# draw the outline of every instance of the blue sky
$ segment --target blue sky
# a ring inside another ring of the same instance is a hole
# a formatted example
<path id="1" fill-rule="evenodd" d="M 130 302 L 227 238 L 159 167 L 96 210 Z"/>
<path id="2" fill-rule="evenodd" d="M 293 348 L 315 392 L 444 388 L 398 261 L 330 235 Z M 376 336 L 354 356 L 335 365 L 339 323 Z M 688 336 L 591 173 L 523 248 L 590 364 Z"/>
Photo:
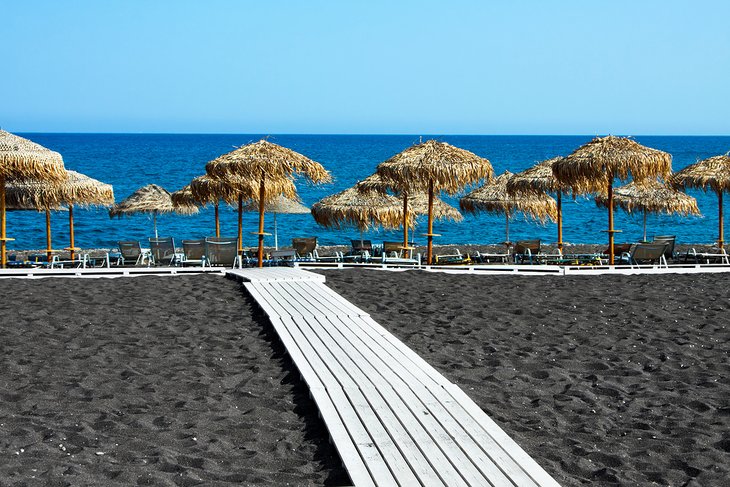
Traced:
<path id="1" fill-rule="evenodd" d="M 730 134 L 730 28 L 730 2 L 722 1 L 441 1 L 187 1 L 183 0 L 17 1 L 3 0 L 0 39 L 4 52 L 0 91 L 5 95 L 0 112 L 0 127 L 19 132 L 316 133 L 485 134 Z"/>

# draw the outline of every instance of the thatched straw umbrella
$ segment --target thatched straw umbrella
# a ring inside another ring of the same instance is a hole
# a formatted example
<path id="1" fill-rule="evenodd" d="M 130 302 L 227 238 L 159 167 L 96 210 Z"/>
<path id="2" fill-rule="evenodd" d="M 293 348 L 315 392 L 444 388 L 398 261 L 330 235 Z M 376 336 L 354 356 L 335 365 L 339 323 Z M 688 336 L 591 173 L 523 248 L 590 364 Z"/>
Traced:
<path id="1" fill-rule="evenodd" d="M 321 225 L 328 228 L 340 229 L 344 226 L 354 226 L 359 230 L 361 241 L 363 232 L 369 228 L 380 226 L 390 229 L 398 228 L 403 220 L 403 212 L 400 199 L 376 191 L 362 192 L 355 187 L 351 187 L 339 193 L 326 197 L 312 205 L 311 212 L 316 222 Z"/>
<path id="2" fill-rule="evenodd" d="M 308 214 L 311 212 L 309 208 L 305 206 L 298 201 L 284 196 L 279 196 L 277 199 L 270 201 L 265 204 L 265 212 L 273 213 L 274 225 L 274 237 L 275 249 L 278 249 L 278 239 L 277 214 Z M 246 209 L 249 211 L 258 211 L 258 202 L 250 202 Z"/>
<path id="3" fill-rule="evenodd" d="M 266 140 L 261 141 L 241 147 L 220 157 L 206 165 L 206 172 L 216 178 L 224 179 L 231 174 L 259 185 L 258 197 L 248 198 L 259 203 L 258 254 L 258 266 L 263 267 L 264 214 L 266 202 L 272 200 L 281 195 L 281 191 L 269 189 L 278 185 L 283 185 L 297 174 L 305 177 L 314 183 L 331 182 L 331 175 L 322 165 L 290 149 L 271 143 Z"/>
<path id="4" fill-rule="evenodd" d="M 433 218 L 433 202 L 434 194 L 443 191 L 454 195 L 467 185 L 493 176 L 493 168 L 488 160 L 466 150 L 455 147 L 447 143 L 431 140 L 414 145 L 377 166 L 377 172 L 386 180 L 392 181 L 397 190 L 412 194 L 420 190 L 427 190 L 429 198 L 427 241 L 427 263 L 431 265 L 433 256 Z"/>
<path id="5" fill-rule="evenodd" d="M 150 184 L 139 189 L 133 193 L 128 197 L 110 208 L 109 212 L 110 218 L 139 213 L 149 213 L 153 215 L 153 222 L 155 234 L 155 238 L 158 238 L 157 223 L 157 215 L 160 213 L 176 213 L 184 215 L 191 215 L 199 212 L 198 208 L 194 205 L 175 205 L 172 200 L 171 195 L 166 189 L 154 184 Z"/>
<path id="6" fill-rule="evenodd" d="M 730 153 L 726 153 L 728 154 L 711 157 L 691 165 L 674 174 L 669 181 L 674 187 L 681 188 L 700 188 L 706 191 L 710 189 L 716 193 L 718 197 L 719 225 L 718 238 L 718 248 L 724 248 L 723 202 L 723 191 L 730 191 Z"/>
<path id="7" fill-rule="evenodd" d="M 504 213 L 506 221 L 506 236 L 505 245 L 509 246 L 509 220 L 517 212 L 521 212 L 527 217 L 543 223 L 549 219 L 555 221 L 557 217 L 557 209 L 555 200 L 544 193 L 540 194 L 528 194 L 521 196 L 511 195 L 507 190 L 507 184 L 513 176 L 511 172 L 507 171 L 488 183 L 474 190 L 460 199 L 460 207 L 464 211 L 476 214 L 481 211 L 493 213 Z"/>
<path id="8" fill-rule="evenodd" d="M 207 174 L 196 177 L 191 181 L 190 185 L 192 200 L 204 205 L 212 202 L 215 206 L 216 236 L 220 238 L 219 207 L 219 201 L 223 201 L 231 205 L 237 204 L 238 214 L 238 228 L 239 254 L 243 253 L 242 233 L 242 222 L 244 207 L 244 200 L 258 203 L 260 188 L 258 182 L 243 178 L 234 174 L 227 174 L 223 177 L 214 177 Z M 290 179 L 286 178 L 277 180 L 267 179 L 265 183 L 265 194 L 271 196 L 269 202 L 278 200 L 276 194 L 294 200 L 299 199 L 294 182 Z"/>
<path id="9" fill-rule="evenodd" d="M 553 173 L 552 167 L 554 163 L 562 159 L 562 157 L 556 157 L 541 162 L 519 173 L 516 173 L 507 183 L 507 193 L 514 195 L 534 195 L 538 196 L 542 194 L 553 193 L 556 195 L 557 210 L 557 247 L 561 253 L 563 248 L 562 201 L 563 192 L 567 191 L 567 187 L 559 182 Z"/>
<path id="10" fill-rule="evenodd" d="M 356 188 L 362 192 L 376 191 L 381 193 L 394 192 L 403 202 L 403 247 L 408 249 L 409 245 L 408 231 L 410 227 L 414 225 L 409 220 L 409 215 L 411 211 L 416 215 L 428 215 L 428 193 L 422 191 L 418 191 L 410 195 L 405 191 L 399 191 L 393 186 L 394 182 L 387 183 L 378 173 L 374 173 L 356 184 Z M 456 222 L 463 221 L 463 216 L 457 209 L 435 196 L 433 199 L 433 218 L 436 220 L 447 219 Z"/>
<path id="11" fill-rule="evenodd" d="M 55 209 L 62 205 L 68 205 L 70 244 L 65 250 L 69 250 L 72 261 L 76 253 L 75 241 L 73 212 L 74 206 L 111 206 L 114 202 L 114 195 L 112 186 L 101 182 L 78 172 L 69 170 L 67 179 L 61 183 L 51 184 L 41 180 L 34 179 L 9 184 L 7 188 L 7 198 L 10 203 L 17 206 L 30 206 L 46 212 L 47 252 L 49 261 L 52 256 L 50 217 L 50 210 Z"/>
<path id="12" fill-rule="evenodd" d="M 615 188 L 613 203 L 614 207 L 619 207 L 630 214 L 637 210 L 643 212 L 643 240 L 646 241 L 647 235 L 646 227 L 647 219 L 647 213 L 681 214 L 685 216 L 694 215 L 700 215 L 696 199 L 682 192 L 678 191 L 655 179 L 638 182 L 634 181 L 624 186 Z M 609 207 L 607 195 L 598 195 L 595 199 L 597 205 L 605 208 Z"/>
<path id="13" fill-rule="evenodd" d="M 57 152 L 51 151 L 38 144 L 0 129 L 0 267 L 5 268 L 7 261 L 7 242 L 14 239 L 7 238 L 6 227 L 5 200 L 5 181 L 32 179 L 46 180 L 50 183 L 63 181 L 67 176 L 61 155 Z"/>
<path id="14" fill-rule="evenodd" d="M 607 193 L 608 203 L 609 264 L 614 264 L 614 241 L 613 196 L 613 183 L 616 178 L 625 182 L 631 175 L 635 181 L 660 177 L 666 179 L 671 173 L 671 155 L 665 152 L 643 146 L 629 138 L 612 136 L 596 137 L 595 139 L 577 149 L 567 157 L 553 164 L 553 172 L 559 182 L 571 188 L 574 194 L 599 193 Z"/>

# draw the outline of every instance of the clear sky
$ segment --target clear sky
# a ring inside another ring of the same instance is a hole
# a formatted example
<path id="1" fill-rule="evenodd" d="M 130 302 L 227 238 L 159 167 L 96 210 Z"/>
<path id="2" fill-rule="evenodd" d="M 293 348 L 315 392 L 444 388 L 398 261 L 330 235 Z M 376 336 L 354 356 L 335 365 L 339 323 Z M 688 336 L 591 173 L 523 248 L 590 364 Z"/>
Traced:
<path id="1" fill-rule="evenodd" d="M 27 132 L 314 133 L 487 134 L 730 134 L 730 4 L 727 0 L 493 1 L 368 1 L 104 0 L 82 1 L 0 0 L 2 60 L 0 126 L 8 131 Z"/>

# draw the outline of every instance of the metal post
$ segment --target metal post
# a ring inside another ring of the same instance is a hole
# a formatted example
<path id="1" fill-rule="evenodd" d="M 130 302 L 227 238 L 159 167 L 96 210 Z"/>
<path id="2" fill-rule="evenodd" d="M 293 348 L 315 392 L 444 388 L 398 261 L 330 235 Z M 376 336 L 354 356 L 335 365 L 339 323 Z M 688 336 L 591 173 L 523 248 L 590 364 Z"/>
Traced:
<path id="1" fill-rule="evenodd" d="M 217 238 L 220 238 L 220 230 L 219 209 L 219 205 L 217 201 L 214 206 L 215 214 L 215 234 Z"/>
<path id="2" fill-rule="evenodd" d="M 719 218 L 719 232 L 718 247 L 722 249 L 724 246 L 724 235 L 723 212 L 723 194 L 721 190 L 718 193 Z"/>
<path id="3" fill-rule="evenodd" d="M 243 203 L 241 193 L 238 196 L 238 252 L 239 256 L 243 256 L 242 237 L 242 223 Z"/>
<path id="4" fill-rule="evenodd" d="M 562 191 L 558 189 L 557 196 L 557 223 L 558 237 L 557 246 L 560 254 L 562 254 L 563 245 L 562 224 Z"/>
<path id="5" fill-rule="evenodd" d="M 609 237 L 609 264 L 614 266 L 615 262 L 614 257 L 615 257 L 614 248 L 614 226 L 613 203 L 613 175 L 609 173 L 608 180 L 608 223 L 609 227 L 608 231 Z"/>
<path id="6" fill-rule="evenodd" d="M 403 195 L 404 230 L 404 236 L 403 247 L 409 247 L 408 236 L 409 217 L 408 216 L 408 195 L 405 191 Z"/>
<path id="7" fill-rule="evenodd" d="M 70 243 L 70 259 L 73 261 L 75 257 L 75 245 L 74 230 L 73 209 L 73 205 L 69 205 L 69 221 Z M 156 237 L 157 239 L 157 232 Z"/>
<path id="8" fill-rule="evenodd" d="M 264 209 L 265 187 L 265 175 L 263 171 L 262 171 L 260 183 L 259 200 L 259 218 L 258 241 L 258 267 L 263 267 L 263 253 L 264 231 Z"/>
<path id="9" fill-rule="evenodd" d="M 427 247 L 427 264 L 432 266 L 433 249 L 432 251 L 433 231 L 433 197 L 434 199 L 433 190 L 433 180 L 429 180 L 428 195 L 428 231 L 427 238 L 428 242 Z"/>
<path id="10" fill-rule="evenodd" d="M 51 222 L 50 211 L 47 207 L 45 211 L 46 226 L 47 248 L 47 261 L 51 263 L 52 257 L 52 241 Z"/>

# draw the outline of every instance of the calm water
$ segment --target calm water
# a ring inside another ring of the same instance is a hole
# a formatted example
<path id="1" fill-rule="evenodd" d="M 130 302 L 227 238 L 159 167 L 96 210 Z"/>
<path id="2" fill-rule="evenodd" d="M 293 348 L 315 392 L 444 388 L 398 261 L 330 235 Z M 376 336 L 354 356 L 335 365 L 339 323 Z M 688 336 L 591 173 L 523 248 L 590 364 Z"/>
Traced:
<path id="1" fill-rule="evenodd" d="M 261 139 L 258 135 L 56 134 L 20 134 L 62 154 L 66 167 L 113 185 L 117 202 L 142 186 L 155 182 L 173 192 L 204 172 L 205 163 L 238 146 Z M 418 136 L 344 135 L 279 135 L 271 137 L 271 141 L 291 148 L 323 164 L 334 175 L 335 183 L 316 187 L 302 182 L 298 184 L 299 192 L 305 204 L 309 205 L 326 196 L 346 188 L 373 172 L 377 164 L 418 141 Z M 490 160 L 498 174 L 505 170 L 518 172 L 543 159 L 568 154 L 578 146 L 590 140 L 591 136 L 444 136 L 436 138 L 471 151 Z M 115 247 L 117 240 L 138 239 L 143 241 L 153 234 L 151 217 L 140 215 L 111 220 L 105 209 L 75 210 L 76 245 L 86 248 Z M 714 193 L 693 192 L 704 217 L 648 216 L 648 234 L 677 234 L 679 243 L 711 243 L 717 238 L 717 199 Z M 703 158 L 730 151 L 730 137 L 636 136 L 637 142 L 672 153 L 674 171 Z M 568 199 L 564 204 L 564 241 L 574 243 L 602 242 L 606 240 L 606 211 L 597 208 L 592 199 L 582 198 L 575 201 Z M 495 243 L 504 241 L 504 215 L 481 214 L 477 216 L 466 216 L 462 223 L 435 222 L 434 230 L 443 235 L 435 243 Z M 279 245 L 295 237 L 317 235 L 321 245 L 343 244 L 357 236 L 356 230 L 331 231 L 318 226 L 309 215 L 278 215 Z M 176 240 L 214 235 L 214 216 L 211 206 L 192 217 L 163 215 L 158 218 L 159 235 L 173 235 Z M 8 234 L 15 239 L 10 249 L 45 248 L 44 216 L 38 213 L 17 211 L 8 214 Z M 556 227 L 553 223 L 543 226 L 517 218 L 510 225 L 510 239 L 539 238 L 548 243 L 556 242 Z M 642 219 L 640 215 L 628 216 L 619 210 L 616 214 L 616 228 L 623 230 L 616 241 L 635 241 L 641 237 Z M 68 243 L 67 214 L 55 212 L 52 217 L 54 248 Z M 236 214 L 233 208 L 221 207 L 222 234 L 236 234 Z M 244 246 L 256 245 L 255 237 L 247 232 L 256 230 L 257 218 L 255 214 L 246 214 L 244 221 Z M 366 237 L 376 241 L 396 239 L 399 232 L 372 231 Z M 422 216 L 415 235 L 425 232 L 425 221 Z M 267 231 L 273 232 L 273 220 L 267 216 Z M 458 205 L 457 199 L 445 198 L 449 202 Z M 273 237 L 268 237 L 267 245 L 273 245 Z"/>

